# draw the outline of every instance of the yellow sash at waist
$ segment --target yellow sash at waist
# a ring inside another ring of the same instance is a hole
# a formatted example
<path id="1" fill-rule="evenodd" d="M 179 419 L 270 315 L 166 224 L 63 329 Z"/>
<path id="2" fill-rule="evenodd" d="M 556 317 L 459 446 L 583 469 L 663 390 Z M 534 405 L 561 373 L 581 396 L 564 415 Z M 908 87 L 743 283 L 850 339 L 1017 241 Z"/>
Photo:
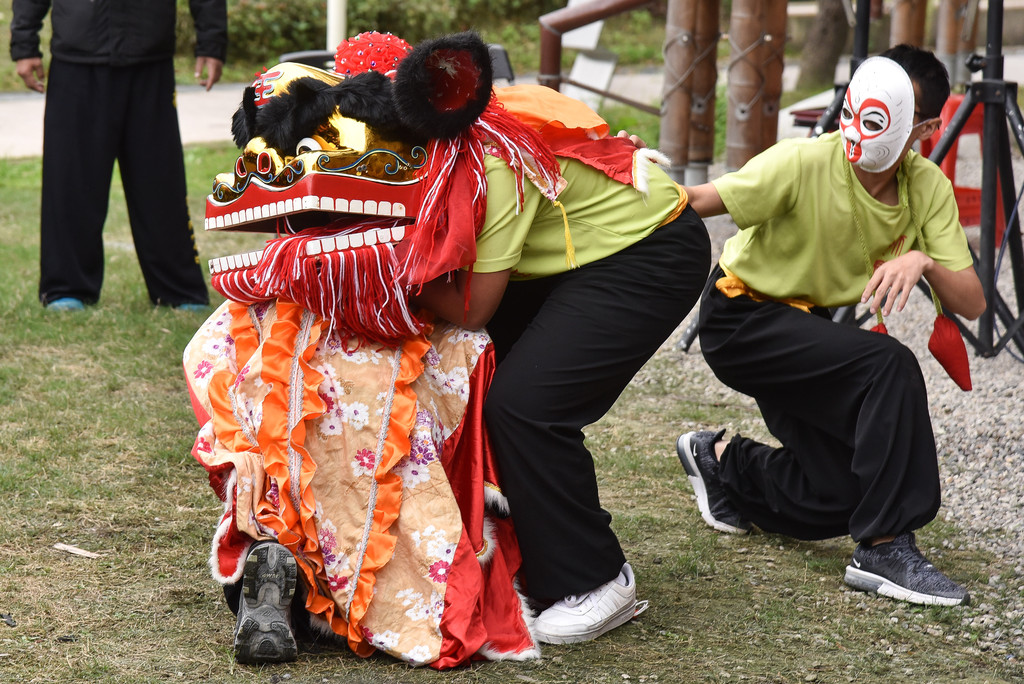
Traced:
<path id="1" fill-rule="evenodd" d="M 730 299 L 741 295 L 746 296 L 757 302 L 772 301 L 788 305 L 809 313 L 814 304 L 805 300 L 794 298 L 776 298 L 759 292 L 751 288 L 742 280 L 723 266 L 721 267 L 725 275 L 717 280 L 715 284 L 717 289 Z"/>

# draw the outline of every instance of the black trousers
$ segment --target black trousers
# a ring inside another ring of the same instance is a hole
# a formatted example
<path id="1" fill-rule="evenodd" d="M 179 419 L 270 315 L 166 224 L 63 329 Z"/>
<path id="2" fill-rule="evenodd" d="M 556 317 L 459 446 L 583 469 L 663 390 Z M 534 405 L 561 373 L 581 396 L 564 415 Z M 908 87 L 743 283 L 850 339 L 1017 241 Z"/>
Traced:
<path id="1" fill-rule="evenodd" d="M 176 109 L 173 64 L 168 60 L 127 67 L 75 64 L 54 59 L 50 65 L 45 106 L 41 222 L 41 251 L 39 295 L 43 304 L 61 297 L 75 297 L 92 304 L 99 299 L 104 270 L 103 238 L 114 160 L 119 164 L 135 248 L 150 299 L 155 304 L 208 303 L 208 295 L 198 257 L 188 212 L 184 164 Z"/>
<path id="2" fill-rule="evenodd" d="M 729 299 L 713 286 L 722 271 L 717 267 L 710 277 L 701 301 L 699 330 L 702 353 L 717 377 L 728 386 L 756 399 L 767 427 L 783 446 L 777 449 L 735 435 L 722 456 L 721 477 L 728 497 L 741 513 L 762 529 L 801 539 L 821 539 L 849 534 L 857 541 L 917 529 L 933 519 L 941 502 L 936 452 L 923 376 L 914 353 L 892 337 L 853 326 L 834 323 L 823 310 L 810 314 L 776 302 L 757 302 L 743 296 Z"/>
<path id="3" fill-rule="evenodd" d="M 495 343 L 497 366 L 485 405 L 485 414 L 522 553 L 527 590 L 535 598 L 553 600 L 590 590 L 616 577 L 626 559 L 610 526 L 611 516 L 600 505 L 594 461 L 584 442 L 583 428 L 605 415 L 635 374 L 679 324 L 697 300 L 710 266 L 710 242 L 702 220 L 689 208 L 677 220 L 656 230 L 649 237 L 607 258 L 557 276 L 510 283 L 499 308 L 487 328 Z"/>

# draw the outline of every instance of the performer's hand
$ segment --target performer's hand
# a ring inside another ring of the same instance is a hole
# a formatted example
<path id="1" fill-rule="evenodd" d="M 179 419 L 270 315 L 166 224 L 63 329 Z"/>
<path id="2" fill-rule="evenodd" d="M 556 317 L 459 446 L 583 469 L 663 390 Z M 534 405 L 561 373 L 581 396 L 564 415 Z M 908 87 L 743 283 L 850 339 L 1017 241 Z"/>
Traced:
<path id="1" fill-rule="evenodd" d="M 617 137 L 629 139 L 637 148 L 647 148 L 646 143 L 641 138 L 636 135 L 630 135 L 626 130 L 621 130 L 617 133 Z"/>
<path id="2" fill-rule="evenodd" d="M 223 68 L 223 63 L 221 60 L 211 57 L 198 56 L 196 60 L 195 67 L 195 78 L 199 80 L 200 85 L 205 86 L 206 91 L 209 91 L 216 82 L 220 80 Z"/>
<path id="3" fill-rule="evenodd" d="M 41 58 L 35 57 L 22 59 L 16 61 L 16 72 L 22 79 L 28 88 L 43 93 L 45 90 L 45 73 Z"/>
<path id="4" fill-rule="evenodd" d="M 861 297 L 861 303 L 867 303 L 870 299 L 869 309 L 872 314 L 882 307 L 883 316 L 888 316 L 895 305 L 898 312 L 903 310 L 912 291 L 926 270 L 932 264 L 932 259 L 922 252 L 916 250 L 912 250 L 890 261 L 885 262 L 878 267 L 870 279 Z"/>

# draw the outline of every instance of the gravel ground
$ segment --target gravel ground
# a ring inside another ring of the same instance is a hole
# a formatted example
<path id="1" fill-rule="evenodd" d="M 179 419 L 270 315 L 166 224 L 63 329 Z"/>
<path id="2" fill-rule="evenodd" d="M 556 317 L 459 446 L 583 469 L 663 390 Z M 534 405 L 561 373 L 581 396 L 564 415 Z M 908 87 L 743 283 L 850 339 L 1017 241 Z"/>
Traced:
<path id="1" fill-rule="evenodd" d="M 981 634 L 976 647 L 1011 661 L 1024 662 L 1024 360 L 1024 355 L 1012 342 L 994 357 L 983 358 L 967 343 L 973 384 L 972 392 L 961 391 L 926 349 L 935 314 L 931 299 L 918 289 L 902 313 L 889 316 L 886 322 L 890 334 L 904 342 L 919 358 L 927 383 L 943 483 L 943 503 L 938 516 L 961 529 L 958 536 L 942 541 L 943 547 L 982 551 L 996 558 L 986 586 L 969 585 L 974 605 L 964 611 L 963 630 Z M 686 372 L 705 374 L 708 399 L 753 402 L 720 384 L 700 357 L 699 341 L 694 341 L 687 355 Z M 712 239 L 714 260 L 718 258 L 723 242 L 737 230 L 728 217 L 714 217 L 705 221 Z M 1017 309 L 1008 254 L 998 275 L 997 286 L 1012 311 Z M 677 350 L 685 330 L 696 314 L 696 308 L 667 342 L 662 350 Z M 892 619 L 914 622 L 910 609 L 895 605 Z M 970 243 L 977 249 L 979 228 L 966 228 Z M 1021 179 L 1021 160 L 1015 157 L 1016 178 Z M 1004 327 L 996 323 L 996 341 Z M 977 323 L 968 323 L 968 328 L 977 334 Z M 752 431 L 741 424 L 737 429 L 748 434 Z M 959 184 L 980 186 L 980 180 Z M 975 159 L 975 177 L 981 179 Z"/>

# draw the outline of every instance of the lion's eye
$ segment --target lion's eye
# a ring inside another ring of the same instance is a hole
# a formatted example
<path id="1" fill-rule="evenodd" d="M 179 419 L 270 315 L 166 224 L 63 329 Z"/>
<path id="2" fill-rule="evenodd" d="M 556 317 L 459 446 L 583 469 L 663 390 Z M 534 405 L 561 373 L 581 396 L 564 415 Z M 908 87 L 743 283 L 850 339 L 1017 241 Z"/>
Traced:
<path id="1" fill-rule="evenodd" d="M 315 140 L 309 137 L 306 137 L 299 141 L 296 147 L 296 153 L 301 154 L 306 152 L 317 151 L 322 149 L 321 145 Z"/>

